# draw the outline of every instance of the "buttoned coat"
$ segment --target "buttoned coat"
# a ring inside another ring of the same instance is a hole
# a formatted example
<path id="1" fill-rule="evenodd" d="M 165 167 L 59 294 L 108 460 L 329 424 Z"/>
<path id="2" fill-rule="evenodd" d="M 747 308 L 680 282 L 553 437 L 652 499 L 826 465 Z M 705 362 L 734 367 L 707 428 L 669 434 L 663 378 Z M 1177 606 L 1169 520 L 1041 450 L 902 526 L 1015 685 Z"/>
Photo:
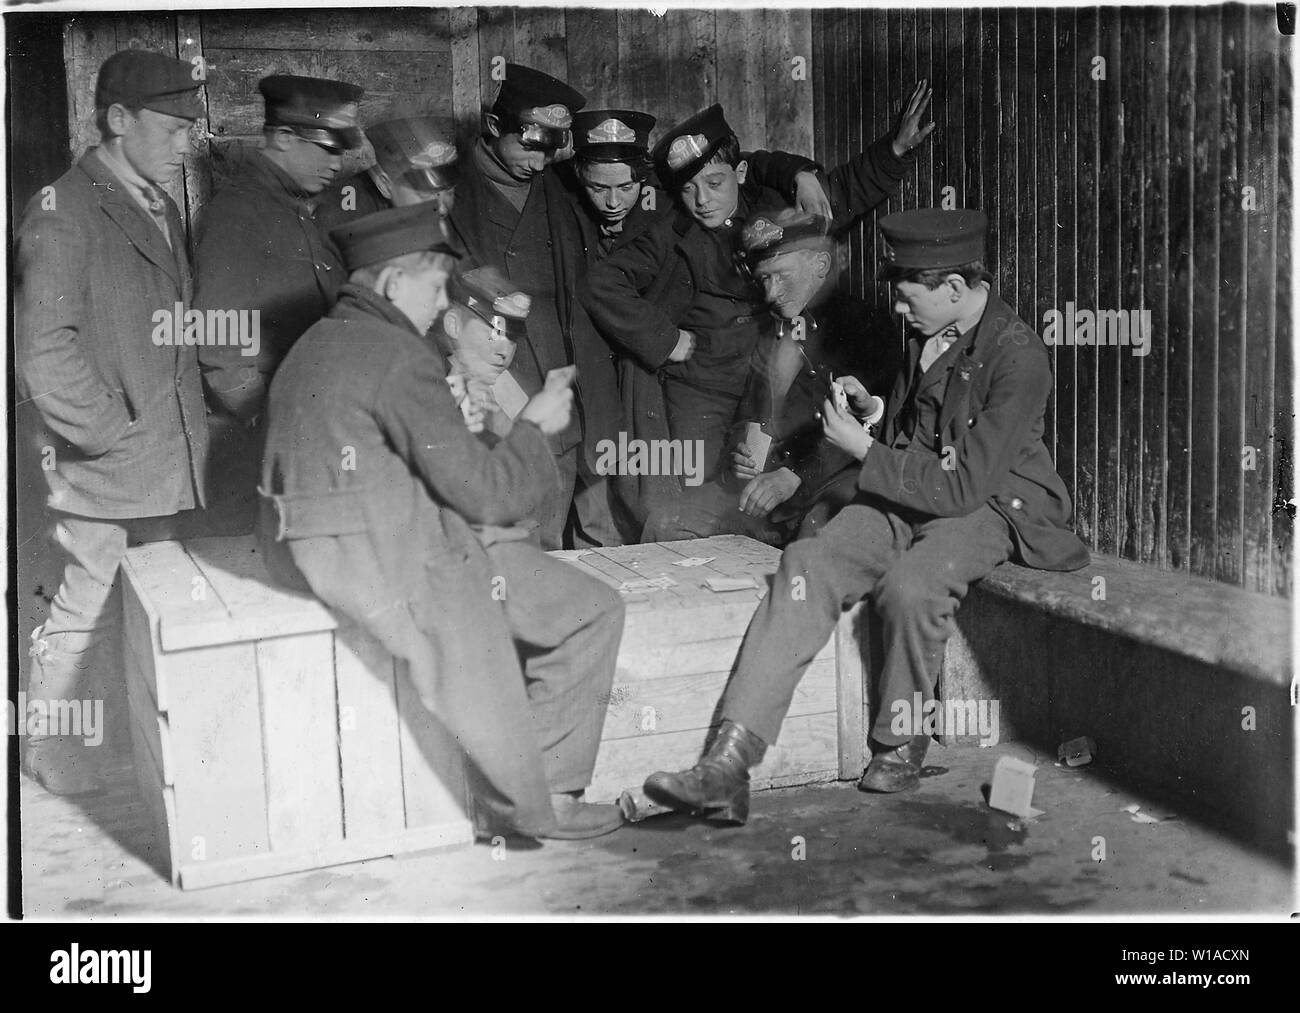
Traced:
<path id="1" fill-rule="evenodd" d="M 175 203 L 164 198 L 172 245 L 92 148 L 64 175 L 29 201 L 17 230 L 15 280 L 16 373 L 21 391 L 20 428 L 38 427 L 26 451 L 41 454 L 52 508 L 89 517 L 128 518 L 173 514 L 201 503 L 208 437 L 195 347 L 161 342 L 180 333 L 183 320 L 171 322 L 190 307 L 191 279 L 184 229 Z"/>
<path id="2" fill-rule="evenodd" d="M 260 324 L 260 348 L 257 356 L 245 356 L 238 346 L 206 347 L 199 352 L 204 379 L 214 405 L 243 418 L 257 413 L 271 375 L 297 338 L 328 311 L 346 277 L 340 254 L 314 220 L 316 204 L 295 189 L 292 179 L 258 149 L 237 147 L 224 153 L 229 176 L 199 213 L 196 232 L 194 305 L 200 309 L 258 311 Z"/>
<path id="3" fill-rule="evenodd" d="M 965 516 L 987 503 L 1007 520 L 1012 530 L 1017 560 L 1025 565 L 1048 570 L 1074 570 L 1088 564 L 1089 552 L 1069 528 L 1072 512 L 1071 500 L 1043 442 L 1045 406 L 1053 383 L 1050 356 L 1041 338 L 992 290 L 979 324 L 966 336 L 945 388 L 934 440 L 940 454 L 915 439 L 905 450 L 893 447 L 910 382 L 924 345 L 916 337 L 909 340 L 906 362 L 890 394 L 882 437 L 869 448 L 858 476 L 858 489 L 894 504 L 939 517 Z"/>
<path id="4" fill-rule="evenodd" d="M 331 313 L 301 336 L 279 367 L 267 400 L 259 541 L 271 574 L 287 586 L 307 589 L 370 632 L 394 655 L 407 661 L 415 690 L 462 744 L 486 778 L 509 803 L 503 814 L 514 826 L 545 827 L 553 817 L 522 673 L 498 600 L 488 559 L 470 525 L 511 526 L 530 517 L 560 479 L 544 436 L 534 425 L 520 421 L 491 449 L 468 431 L 446 384 L 444 361 L 429 336 L 421 335 L 400 311 L 367 290 L 348 284 Z"/>

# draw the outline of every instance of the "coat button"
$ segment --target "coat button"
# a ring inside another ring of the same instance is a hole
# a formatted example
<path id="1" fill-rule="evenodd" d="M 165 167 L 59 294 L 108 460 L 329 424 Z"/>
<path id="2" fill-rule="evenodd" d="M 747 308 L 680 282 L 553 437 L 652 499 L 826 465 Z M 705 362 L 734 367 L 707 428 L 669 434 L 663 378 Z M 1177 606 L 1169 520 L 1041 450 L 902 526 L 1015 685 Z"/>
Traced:
<path id="1" fill-rule="evenodd" d="M 1024 506 L 1023 500 L 1019 497 L 1013 497 L 1009 504 L 1013 510 L 1022 510 Z"/>

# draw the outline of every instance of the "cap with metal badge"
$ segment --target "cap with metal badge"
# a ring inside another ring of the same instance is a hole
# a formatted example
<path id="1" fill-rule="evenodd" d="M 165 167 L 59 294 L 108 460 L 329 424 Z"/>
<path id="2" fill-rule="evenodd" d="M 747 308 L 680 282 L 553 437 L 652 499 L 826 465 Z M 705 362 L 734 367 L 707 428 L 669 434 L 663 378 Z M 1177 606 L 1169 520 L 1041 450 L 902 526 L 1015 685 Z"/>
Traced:
<path id="1" fill-rule="evenodd" d="M 526 323 L 532 300 L 493 265 L 454 273 L 449 283 L 447 293 L 449 301 L 462 306 L 492 326 L 494 332 L 518 342 L 527 336 Z"/>
<path id="2" fill-rule="evenodd" d="M 456 149 L 451 139 L 454 135 L 454 127 L 450 119 L 431 116 L 415 116 L 382 121 L 366 128 L 365 133 L 375 152 L 376 164 L 391 180 L 423 193 L 438 193 L 455 187 L 459 175 Z"/>
<path id="3" fill-rule="evenodd" d="M 558 79 L 529 67 L 508 63 L 505 67 L 505 77 L 491 111 L 500 118 L 507 132 L 519 132 L 521 142 L 525 147 L 537 150 L 553 150 L 566 147 L 569 143 L 573 114 L 586 104 L 585 96 Z"/>

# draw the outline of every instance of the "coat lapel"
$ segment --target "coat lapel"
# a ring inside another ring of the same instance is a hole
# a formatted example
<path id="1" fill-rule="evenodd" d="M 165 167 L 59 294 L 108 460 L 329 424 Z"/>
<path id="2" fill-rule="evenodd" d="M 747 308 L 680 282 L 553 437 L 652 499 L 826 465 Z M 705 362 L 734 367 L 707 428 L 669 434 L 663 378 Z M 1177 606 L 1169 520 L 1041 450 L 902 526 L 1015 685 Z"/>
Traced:
<path id="1" fill-rule="evenodd" d="M 985 311 L 959 355 L 950 375 L 938 422 L 938 432 L 945 433 L 954 419 L 969 406 L 970 393 L 974 381 L 984 364 L 988 346 L 1003 329 L 1007 308 L 995 294 L 990 292 Z"/>
<path id="2" fill-rule="evenodd" d="M 127 193 L 124 186 L 92 152 L 82 159 L 82 167 L 95 185 L 95 193 L 103 211 L 125 234 L 134 247 L 169 276 L 175 284 L 179 293 L 184 290 L 177 264 L 176 256 L 157 226 Z M 185 238 L 177 217 L 174 221 L 174 240 L 182 244 Z"/>

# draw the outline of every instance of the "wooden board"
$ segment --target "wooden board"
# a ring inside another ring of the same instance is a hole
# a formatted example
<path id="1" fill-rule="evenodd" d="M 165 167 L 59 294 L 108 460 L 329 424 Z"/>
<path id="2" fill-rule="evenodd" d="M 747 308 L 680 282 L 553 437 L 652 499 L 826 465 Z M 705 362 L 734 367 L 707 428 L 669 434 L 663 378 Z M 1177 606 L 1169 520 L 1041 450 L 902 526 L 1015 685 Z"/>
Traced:
<path id="1" fill-rule="evenodd" d="M 405 826 L 399 724 L 393 660 L 380 644 L 363 631 L 349 623 L 340 626 L 334 637 L 334 669 L 338 707 L 339 755 L 343 801 L 344 836 L 351 839 L 389 835 L 400 831 Z"/>
<path id="2" fill-rule="evenodd" d="M 271 850 L 281 852 L 325 846 L 343 838 L 343 812 L 334 675 L 333 636 L 330 631 L 258 641 L 256 650 L 266 788 L 268 837 Z"/>

